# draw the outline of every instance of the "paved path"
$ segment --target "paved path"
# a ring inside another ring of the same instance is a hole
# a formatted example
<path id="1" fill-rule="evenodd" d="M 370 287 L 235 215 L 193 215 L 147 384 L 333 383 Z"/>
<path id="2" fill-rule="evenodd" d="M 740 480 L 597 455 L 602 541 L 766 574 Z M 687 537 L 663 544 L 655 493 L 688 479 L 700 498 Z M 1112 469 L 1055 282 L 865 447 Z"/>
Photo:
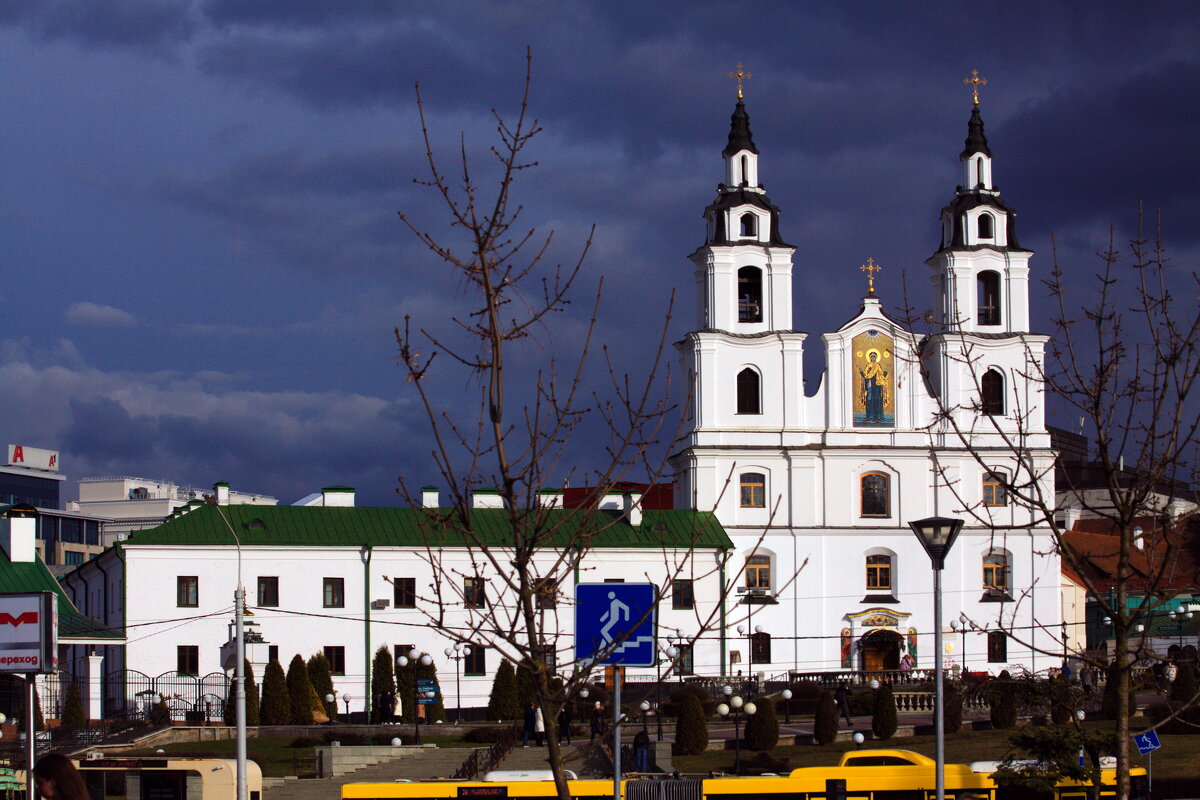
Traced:
<path id="1" fill-rule="evenodd" d="M 450 776 L 460 767 L 472 751 L 468 748 L 446 748 L 442 749 L 431 749 L 416 756 L 411 756 L 401 760 L 385 762 L 361 769 L 349 774 L 333 778 L 315 779 L 288 778 L 278 785 L 264 788 L 264 800 L 338 800 L 341 786 L 348 783 L 371 782 L 390 782 L 400 778 L 405 778 L 418 780 Z"/>

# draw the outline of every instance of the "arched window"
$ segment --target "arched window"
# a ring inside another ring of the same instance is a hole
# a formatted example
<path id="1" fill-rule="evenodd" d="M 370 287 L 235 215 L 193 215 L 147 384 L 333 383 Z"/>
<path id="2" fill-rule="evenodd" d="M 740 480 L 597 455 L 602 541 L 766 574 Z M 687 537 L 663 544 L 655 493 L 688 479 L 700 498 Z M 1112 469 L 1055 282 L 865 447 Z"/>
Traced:
<path id="1" fill-rule="evenodd" d="M 977 234 L 980 239 L 990 239 L 994 237 L 994 220 L 991 214 L 984 212 L 978 217 Z"/>
<path id="2" fill-rule="evenodd" d="M 977 280 L 977 293 L 978 325 L 1001 325 L 1001 302 L 1000 289 L 1001 285 L 1000 276 L 997 272 L 988 270 L 979 273 Z"/>
<path id="3" fill-rule="evenodd" d="M 749 590 L 759 589 L 765 591 L 769 591 L 771 587 L 771 555 L 751 555 L 746 558 L 744 571 L 745 587 Z"/>
<path id="4" fill-rule="evenodd" d="M 740 159 L 741 167 L 741 185 L 747 185 L 749 180 L 749 171 L 748 167 L 749 163 L 747 155 L 742 155 Z"/>
<path id="5" fill-rule="evenodd" d="M 992 416 L 1003 416 L 1005 412 L 1005 397 L 1004 378 L 998 369 L 989 369 L 981 378 L 980 386 L 981 392 L 980 405 L 982 414 Z"/>
<path id="6" fill-rule="evenodd" d="M 738 306 L 739 322 L 751 323 L 763 321 L 762 306 L 762 271 L 756 267 L 743 267 L 738 270 Z"/>
<path id="7" fill-rule="evenodd" d="M 984 472 L 982 484 L 982 501 L 984 506 L 1007 506 L 1007 496 L 1005 488 L 1006 475 L 1002 472 L 996 471 Z"/>
<path id="8" fill-rule="evenodd" d="M 760 376 L 754 369 L 747 367 L 738 373 L 736 381 L 737 405 L 737 414 L 761 414 L 760 393 Z"/>
<path id="9" fill-rule="evenodd" d="M 889 476 L 883 473 L 873 472 L 862 476 L 860 484 L 861 517 L 890 517 Z"/>
<path id="10" fill-rule="evenodd" d="M 1009 582 L 1008 577 L 1009 566 L 1007 556 L 1001 552 L 993 552 L 984 556 L 982 564 L 983 574 L 982 579 L 983 589 L 988 590 L 1007 591 Z"/>
<path id="11" fill-rule="evenodd" d="M 740 508 L 765 508 L 765 476 L 761 473 L 745 473 L 740 476 Z"/>
<path id="12" fill-rule="evenodd" d="M 866 585 L 868 591 L 879 592 L 892 590 L 892 571 L 893 561 L 891 555 L 875 554 L 866 556 Z"/>
<path id="13" fill-rule="evenodd" d="M 748 236 L 752 237 L 757 235 L 757 216 L 750 212 L 745 212 L 740 218 L 740 231 L 742 236 Z"/>

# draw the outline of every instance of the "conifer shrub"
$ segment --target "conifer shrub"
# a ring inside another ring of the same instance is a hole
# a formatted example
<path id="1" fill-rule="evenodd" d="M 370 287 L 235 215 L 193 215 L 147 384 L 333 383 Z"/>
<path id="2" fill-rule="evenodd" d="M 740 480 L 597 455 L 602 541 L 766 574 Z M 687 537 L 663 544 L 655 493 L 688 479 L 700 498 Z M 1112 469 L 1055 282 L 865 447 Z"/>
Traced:
<path id="1" fill-rule="evenodd" d="M 40 695 L 35 684 L 33 693 L 34 697 L 34 706 L 35 730 L 40 731 L 45 730 L 45 724 L 40 699 Z"/>
<path id="2" fill-rule="evenodd" d="M 990 719 L 993 730 L 1007 730 L 1016 727 L 1018 716 L 1015 689 L 1010 673 L 1004 669 L 989 689 Z"/>
<path id="3" fill-rule="evenodd" d="M 529 703 L 537 700 L 533 677 L 530 666 L 526 660 L 522 660 L 516 667 L 516 676 L 517 696 L 520 708 L 523 709 L 527 707 Z"/>
<path id="4" fill-rule="evenodd" d="M 62 713 L 62 725 L 69 728 L 82 728 L 87 726 L 88 720 L 83 704 L 80 690 L 77 682 L 72 682 L 67 690 Z"/>
<path id="5" fill-rule="evenodd" d="M 244 672 L 246 683 L 246 721 L 248 726 L 259 725 L 260 710 L 259 693 L 250 662 L 247 659 L 244 663 Z M 235 676 L 231 674 L 224 703 L 223 718 L 226 725 L 231 726 L 236 725 L 236 698 L 235 694 L 236 680 Z"/>
<path id="6" fill-rule="evenodd" d="M 302 656 L 296 653 L 290 663 L 286 675 L 287 690 L 289 699 L 290 723 L 297 725 L 313 725 L 313 712 L 311 696 L 312 688 L 308 676 L 307 667 Z"/>
<path id="7" fill-rule="evenodd" d="M 957 682 L 948 680 L 944 682 L 943 697 L 943 721 L 944 733 L 948 735 L 957 733 L 963 724 L 963 696 Z"/>
<path id="8" fill-rule="evenodd" d="M 381 646 L 375 653 L 372 663 L 371 690 L 372 694 L 371 701 L 372 705 L 371 720 L 377 723 L 382 721 L 383 713 L 381 700 L 384 693 L 396 693 L 396 683 L 394 675 L 392 657 L 387 646 Z"/>
<path id="9" fill-rule="evenodd" d="M 765 698 L 755 702 L 756 713 L 747 718 L 744 732 L 746 746 L 752 750 L 764 752 L 773 749 L 779 740 L 779 725 L 774 702 Z"/>
<path id="10" fill-rule="evenodd" d="M 321 708 L 331 722 L 337 719 L 337 703 L 336 694 L 334 690 L 329 662 L 323 652 L 318 652 L 308 658 L 306 666 L 311 684 L 321 702 Z M 335 700 L 331 703 L 327 703 L 324 698 L 329 695 L 333 695 Z"/>
<path id="11" fill-rule="evenodd" d="M 872 708 L 872 728 L 875 738 L 882 740 L 887 740 L 895 734 L 898 726 L 897 710 L 891 684 L 884 683 L 874 693 Z"/>
<path id="12" fill-rule="evenodd" d="M 685 683 L 672 691 L 667 702 L 664 707 L 664 712 L 669 716 L 678 717 L 681 713 L 685 696 L 691 695 L 697 699 L 705 716 L 710 716 L 715 713 L 716 702 L 712 700 L 711 696 L 706 689 L 699 685 L 691 683 Z"/>
<path id="13" fill-rule="evenodd" d="M 507 720 L 514 721 L 521 717 L 521 709 L 517 695 L 517 689 L 515 671 L 510 661 L 503 659 L 497 669 L 490 695 L 487 710 L 487 719 L 495 721 Z"/>
<path id="14" fill-rule="evenodd" d="M 818 697 L 814 719 L 814 742 L 820 745 L 826 745 L 835 741 L 839 726 L 839 718 L 835 700 L 833 694 L 825 689 Z"/>
<path id="15" fill-rule="evenodd" d="M 698 755 L 706 750 L 709 739 L 707 725 L 701 704 L 695 694 L 685 694 L 682 698 L 682 703 L 677 723 L 675 750 L 679 755 Z"/>
<path id="16" fill-rule="evenodd" d="M 152 724 L 156 726 L 161 726 L 170 725 L 172 721 L 171 714 L 166 698 L 160 697 L 159 701 L 152 707 L 150 716 Z"/>
<path id="17" fill-rule="evenodd" d="M 1175 680 L 1171 685 L 1170 694 L 1170 700 L 1178 702 L 1188 702 L 1196 695 L 1197 689 L 1196 676 L 1192 664 L 1186 661 L 1182 661 L 1177 666 L 1177 672 Z"/>
<path id="18" fill-rule="evenodd" d="M 290 697 L 284 671 L 278 661 L 273 661 L 268 664 L 265 672 L 262 692 L 261 713 L 261 725 L 286 725 L 290 723 L 291 717 Z"/>
<path id="19" fill-rule="evenodd" d="M 425 720 L 430 723 L 441 721 L 445 722 L 446 716 L 444 702 L 444 696 L 442 692 L 438 692 L 433 703 L 424 705 Z M 432 681 L 435 685 L 439 683 L 437 673 L 436 662 L 427 665 L 418 665 L 416 674 L 418 678 Z"/>

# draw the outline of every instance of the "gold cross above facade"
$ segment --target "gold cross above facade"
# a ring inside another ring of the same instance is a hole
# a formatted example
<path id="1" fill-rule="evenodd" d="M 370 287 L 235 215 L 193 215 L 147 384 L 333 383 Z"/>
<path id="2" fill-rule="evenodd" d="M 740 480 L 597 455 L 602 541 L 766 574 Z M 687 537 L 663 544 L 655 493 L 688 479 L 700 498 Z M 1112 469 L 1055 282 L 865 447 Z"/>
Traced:
<path id="1" fill-rule="evenodd" d="M 874 278 L 874 273 L 881 270 L 881 266 L 874 263 L 872 258 L 869 258 L 867 264 L 861 266 L 860 269 L 868 274 L 869 285 L 868 288 L 868 295 L 874 295 L 874 290 L 873 282 Z"/>
<path id="2" fill-rule="evenodd" d="M 988 84 L 987 80 L 978 76 L 978 70 L 971 70 L 971 77 L 963 79 L 963 83 L 972 86 L 974 106 L 979 104 L 979 86 Z"/>
<path id="3" fill-rule="evenodd" d="M 728 73 L 728 77 L 737 79 L 738 96 L 738 100 L 743 100 L 743 88 L 742 83 L 743 79 L 748 79 L 752 77 L 751 73 L 745 72 L 742 63 L 737 63 L 737 72 Z"/>

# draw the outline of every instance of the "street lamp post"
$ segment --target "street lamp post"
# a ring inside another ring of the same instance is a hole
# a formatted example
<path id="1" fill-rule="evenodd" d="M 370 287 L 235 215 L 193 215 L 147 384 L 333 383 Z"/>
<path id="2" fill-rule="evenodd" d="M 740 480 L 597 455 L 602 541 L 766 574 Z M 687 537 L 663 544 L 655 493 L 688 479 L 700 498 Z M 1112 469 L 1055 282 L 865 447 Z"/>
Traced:
<path id="1" fill-rule="evenodd" d="M 758 707 L 752 702 L 745 702 L 742 697 L 733 694 L 733 686 L 725 685 L 722 689 L 723 694 L 730 699 L 728 704 L 722 703 L 717 706 L 717 713 L 723 717 L 733 714 L 735 726 L 735 774 L 741 775 L 740 749 L 740 718 L 742 714 L 750 716 L 756 713 Z"/>
<path id="2" fill-rule="evenodd" d="M 911 528 L 930 557 L 934 576 L 934 596 L 935 704 L 934 714 L 936 754 L 936 800 L 945 800 L 945 768 L 943 703 L 944 699 L 943 666 L 941 574 L 948 554 L 963 525 L 961 520 L 938 517 L 933 517 L 909 523 Z"/>
<path id="3" fill-rule="evenodd" d="M 460 664 L 471 652 L 470 647 L 461 641 L 455 643 L 452 648 L 445 648 L 443 652 L 447 658 L 451 659 L 456 664 L 456 723 L 462 724 L 461 709 L 461 699 Z"/>
<path id="4" fill-rule="evenodd" d="M 660 672 L 655 687 L 655 698 L 654 707 L 657 718 L 657 742 L 663 742 L 662 715 L 660 705 L 660 692 L 662 684 L 663 676 Z M 666 662 L 670 665 L 669 668 L 672 672 L 676 669 L 675 661 L 679 654 L 679 649 L 671 643 L 661 651 L 666 657 Z"/>
<path id="5" fill-rule="evenodd" d="M 793 692 L 789 689 L 785 689 L 781 692 L 781 696 L 785 703 L 785 724 L 790 725 L 790 701 L 793 696 Z"/>
<path id="6" fill-rule="evenodd" d="M 329 716 L 329 721 L 332 723 L 336 709 L 336 699 L 334 694 L 328 692 L 324 698 L 326 705 L 326 710 Z"/>
<path id="7" fill-rule="evenodd" d="M 643 729 L 643 733 L 648 734 L 648 715 L 651 708 L 650 702 L 643 700 L 639 705 L 640 710 L 642 711 Z"/>
<path id="8" fill-rule="evenodd" d="M 414 730 L 414 740 L 416 745 L 421 745 L 421 737 L 418 714 L 420 702 L 419 680 L 416 669 L 418 665 L 427 666 L 432 663 L 432 657 L 413 648 L 409 652 L 407 656 L 402 655 L 397 657 L 396 662 L 398 667 L 405 667 L 411 662 L 413 666 L 413 678 L 414 690 L 412 707 Z"/>
<path id="9" fill-rule="evenodd" d="M 233 537 L 237 550 L 237 582 L 234 595 L 235 633 L 236 662 L 235 666 L 236 784 L 236 800 L 248 800 L 247 787 L 247 737 L 245 676 L 244 672 L 245 654 L 244 623 L 245 592 L 242 580 L 242 555 L 240 539 L 222 509 L 215 493 L 205 497 L 205 502 L 215 508 L 218 515 Z"/>
<path id="10" fill-rule="evenodd" d="M 1184 621 L 1193 618 L 1193 612 L 1187 606 L 1181 605 L 1174 610 L 1171 614 L 1174 618 L 1177 624 L 1177 630 L 1180 649 L 1182 652 L 1184 635 Z"/>
<path id="11" fill-rule="evenodd" d="M 346 722 L 349 723 L 349 707 L 353 697 L 349 694 L 343 694 L 342 698 L 346 708 Z"/>

